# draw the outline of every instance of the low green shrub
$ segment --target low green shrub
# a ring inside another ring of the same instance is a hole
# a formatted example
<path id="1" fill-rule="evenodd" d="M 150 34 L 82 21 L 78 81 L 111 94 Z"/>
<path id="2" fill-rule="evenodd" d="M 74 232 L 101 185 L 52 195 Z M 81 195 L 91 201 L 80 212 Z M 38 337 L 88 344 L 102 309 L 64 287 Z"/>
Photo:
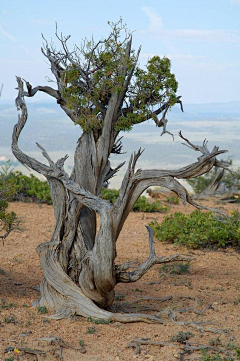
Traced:
<path id="1" fill-rule="evenodd" d="M 196 210 L 188 215 L 179 212 L 166 216 L 162 223 L 152 222 L 150 224 L 154 232 L 155 237 L 160 241 L 164 241 L 176 244 L 181 244 L 195 249 L 205 247 L 210 247 L 215 246 L 219 247 L 234 246 L 239 246 L 240 242 L 240 212 L 233 212 L 229 219 L 220 219 L 216 218 L 216 215 L 211 212 L 203 213 L 197 210 Z"/>
<path id="2" fill-rule="evenodd" d="M 16 214 L 13 212 L 8 212 L 7 210 L 8 206 L 8 202 L 12 200 L 16 191 L 14 182 L 11 180 L 12 173 L 10 169 L 12 163 L 7 162 L 5 166 L 0 166 L 0 239 L 4 240 L 11 231 L 19 229 L 20 222 L 17 218 Z"/>
<path id="3" fill-rule="evenodd" d="M 178 275 L 187 274 L 189 273 L 190 263 L 188 262 L 186 263 L 180 263 L 170 264 L 166 264 L 161 267 L 159 271 L 161 273 L 166 273 Z"/>
<path id="4" fill-rule="evenodd" d="M 157 201 L 153 203 L 149 203 L 146 197 L 142 196 L 140 197 L 139 197 L 132 209 L 135 213 L 136 211 L 143 212 L 155 212 L 166 213 L 170 210 L 169 206 L 163 205 L 161 205 L 159 201 Z"/>
<path id="5" fill-rule="evenodd" d="M 52 204 L 48 182 L 46 181 L 42 181 L 32 174 L 29 176 L 24 175 L 18 171 L 14 171 L 11 176 L 11 180 L 14 184 L 15 190 L 14 200 L 18 200 L 36 202 L 41 202 L 45 203 Z"/>
<path id="6" fill-rule="evenodd" d="M 175 205 L 179 204 L 179 198 L 174 196 L 171 196 L 166 198 L 166 202 L 170 204 L 175 204 Z"/>
<path id="7" fill-rule="evenodd" d="M 39 306 L 37 309 L 40 314 L 44 314 L 48 313 L 48 308 L 47 310 L 46 306 Z"/>
<path id="8" fill-rule="evenodd" d="M 238 348 L 236 351 L 236 358 L 229 357 L 225 356 L 220 356 L 219 354 L 213 355 L 207 355 L 206 351 L 205 349 L 202 353 L 202 357 L 198 360 L 201 361 L 235 361 L 240 359 L 239 352 L 240 349 Z"/>
<path id="9" fill-rule="evenodd" d="M 170 336 L 170 341 L 174 342 L 183 343 L 183 344 L 188 340 L 193 337 L 195 337 L 193 336 L 195 335 L 190 332 L 185 332 L 181 331 L 179 332 L 175 335 L 171 337 Z"/>
<path id="10" fill-rule="evenodd" d="M 32 174 L 29 176 L 24 175 L 18 171 L 11 171 L 8 176 L 9 182 L 11 185 L 11 200 L 19 201 L 38 202 L 52 204 L 49 186 L 47 181 L 42 181 Z M 170 208 L 165 205 L 161 205 L 159 201 L 153 203 L 149 203 L 145 197 L 141 196 L 137 201 L 134 206 L 132 210 L 134 211 L 149 212 L 160 212 L 164 213 L 168 212 Z M 107 189 L 103 188 L 101 193 L 101 197 L 107 200 L 111 203 L 114 203 L 117 199 L 119 195 L 119 190 L 113 189 Z M 0 191 L 1 189 L 1 179 L 0 181 Z M 12 213 L 12 218 L 14 215 Z M 10 217 L 10 214 L 7 216 Z M 1 213 L 1 207 L 0 210 Z"/>
<path id="11" fill-rule="evenodd" d="M 157 201 L 153 203 L 149 203 L 146 197 L 141 195 L 134 205 L 132 211 L 137 212 L 137 211 L 142 212 L 156 212 L 165 213 L 169 211 L 170 210 L 169 206 L 163 205 L 161 205 L 159 201 Z M 101 194 L 102 198 L 107 200 L 111 203 L 114 203 L 117 199 L 119 195 L 119 190 L 113 189 L 107 189 L 103 188 Z"/>
<path id="12" fill-rule="evenodd" d="M 38 202 L 52 204 L 50 192 L 49 185 L 47 181 L 42 181 L 34 175 L 32 174 L 28 176 L 24 175 L 20 172 L 11 170 L 11 163 L 9 160 L 4 167 L 3 165 L 3 172 L 5 179 L 7 174 L 7 178 L 10 185 L 7 189 L 5 181 L 5 187 L 10 194 L 7 194 L 9 200 L 34 202 Z M 146 197 L 142 196 L 137 200 L 132 210 L 136 212 L 136 211 L 145 212 L 158 212 L 165 213 L 169 211 L 169 206 L 161 205 L 159 201 L 153 203 L 149 203 Z M 103 188 L 101 193 L 101 197 L 107 200 L 111 203 L 114 203 L 117 199 L 119 195 L 119 190 L 113 189 L 107 189 Z M 8 218 L 12 217 L 14 220 L 15 214 L 8 214 Z M 8 203 L 6 202 L 3 204 L 6 209 Z M 1 177 L 0 179 L 0 193 L 1 191 Z M 8 219 L 9 224 L 13 219 Z"/>
<path id="13" fill-rule="evenodd" d="M 111 204 L 115 202 L 117 199 L 119 195 L 119 190 L 114 189 L 110 189 L 102 188 L 101 195 L 102 199 L 108 200 Z"/>

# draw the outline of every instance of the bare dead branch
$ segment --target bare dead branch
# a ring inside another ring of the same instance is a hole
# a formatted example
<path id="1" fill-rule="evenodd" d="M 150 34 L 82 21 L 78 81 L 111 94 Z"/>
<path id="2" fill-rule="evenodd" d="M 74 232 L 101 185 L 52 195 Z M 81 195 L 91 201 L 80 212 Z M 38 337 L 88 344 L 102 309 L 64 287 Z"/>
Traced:
<path id="1" fill-rule="evenodd" d="M 172 295 L 169 295 L 165 297 L 157 297 L 141 296 L 134 296 L 139 298 L 135 299 L 137 300 L 132 301 L 132 303 L 136 303 L 140 302 L 144 300 L 151 300 L 163 302 L 167 301 L 172 299 Z"/>
<path id="2" fill-rule="evenodd" d="M 140 345 L 153 345 L 163 347 L 167 346 L 172 347 L 176 347 L 176 345 L 172 343 L 160 341 L 155 341 L 148 339 L 140 338 L 137 338 L 133 339 L 133 342 L 135 342 Z"/>
<path id="3" fill-rule="evenodd" d="M 217 347 L 207 345 L 203 345 L 191 344 L 186 343 L 186 346 L 184 346 L 185 351 L 186 350 L 192 351 L 191 352 L 195 351 L 204 350 L 209 350 L 224 354 L 231 355 L 229 356 L 234 356 L 233 354 L 225 349 L 224 349 Z"/>
<path id="4" fill-rule="evenodd" d="M 177 170 L 137 170 L 135 173 L 135 167 L 137 160 L 141 154 L 141 150 L 136 154 L 132 155 L 120 189 L 119 197 L 114 205 L 115 219 L 118 229 L 117 234 L 119 233 L 124 222 L 127 216 L 140 195 L 150 186 L 162 186 L 176 193 L 181 199 L 184 204 L 188 202 L 199 210 L 204 209 L 216 212 L 223 216 L 227 216 L 224 213 L 216 209 L 203 206 L 199 204 L 191 197 L 186 189 L 181 185 L 177 179 L 187 179 L 192 177 L 196 177 L 205 173 L 212 169 L 213 166 L 219 166 L 219 163 L 216 157 L 220 154 L 225 153 L 227 150 L 219 150 L 219 148 L 215 146 L 211 152 L 208 150 L 206 141 L 205 139 L 202 146 L 198 146 L 193 144 L 181 135 L 180 131 L 180 137 L 184 139 L 191 148 L 202 153 L 196 162 Z"/>
<path id="5" fill-rule="evenodd" d="M 155 252 L 153 238 L 153 233 L 152 229 L 148 226 L 145 227 L 147 228 L 149 235 L 149 246 L 150 254 L 147 260 L 139 264 L 139 265 L 134 271 L 128 272 L 122 270 L 121 266 L 116 268 L 116 278 L 117 282 L 129 283 L 130 282 L 135 282 L 141 278 L 153 265 L 158 264 L 165 263 L 169 263 L 175 261 L 188 261 L 193 259 L 191 257 L 187 257 L 176 254 L 169 257 L 158 257 Z"/>
<path id="6" fill-rule="evenodd" d="M 128 348 L 132 347 L 135 348 L 135 355 L 137 355 L 141 354 L 141 349 L 138 343 L 136 342 L 131 342 L 127 345 L 127 349 Z"/>
<path id="7" fill-rule="evenodd" d="M 106 176 L 105 177 L 104 182 L 106 182 L 114 176 L 125 163 L 126 162 L 123 162 L 121 163 L 115 168 L 114 169 L 110 168 L 110 169 Z"/>

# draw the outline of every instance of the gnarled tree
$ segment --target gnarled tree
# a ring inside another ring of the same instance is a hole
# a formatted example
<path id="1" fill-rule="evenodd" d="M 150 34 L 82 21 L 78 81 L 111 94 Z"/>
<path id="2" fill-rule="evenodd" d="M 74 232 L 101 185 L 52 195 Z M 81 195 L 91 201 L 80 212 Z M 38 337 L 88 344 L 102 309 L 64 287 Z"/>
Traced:
<path id="1" fill-rule="evenodd" d="M 111 306 L 114 300 L 114 286 L 120 282 L 136 282 L 155 264 L 185 259 L 179 255 L 168 257 L 160 257 L 155 254 L 152 231 L 148 227 L 150 255 L 147 260 L 139 264 L 135 270 L 131 270 L 131 261 L 121 265 L 115 264 L 117 239 L 124 223 L 135 202 L 145 189 L 151 186 L 163 186 L 175 192 L 184 202 L 188 202 L 200 209 L 203 208 L 193 201 L 184 187 L 179 183 L 178 179 L 198 176 L 208 171 L 214 166 L 225 167 L 225 165 L 217 160 L 216 156 L 224 152 L 216 147 L 209 153 L 206 142 L 201 146 L 194 146 L 180 134 L 190 147 L 202 153 L 197 162 L 177 170 L 135 170 L 137 160 L 141 154 L 141 150 L 131 156 L 125 176 L 124 176 L 117 201 L 111 205 L 105 200 L 101 199 L 101 189 L 123 164 L 119 165 L 116 169 L 112 169 L 109 161 L 110 153 L 121 153 L 121 142 L 118 138 L 120 131 L 128 130 L 134 125 L 151 119 L 166 132 L 166 113 L 176 102 L 182 107 L 180 97 L 176 95 L 177 85 L 175 77 L 171 72 L 169 59 L 155 56 L 148 61 L 146 70 L 140 69 L 138 65 L 139 51 L 132 50 L 132 36 L 121 22 L 111 25 L 111 32 L 108 38 L 97 43 L 85 41 L 80 48 L 76 46 L 71 52 L 68 48 L 68 37 L 56 35 L 60 45 L 60 51 L 46 41 L 42 51 L 49 62 L 56 81 L 56 89 L 46 86 L 32 87 L 30 83 L 25 81 L 26 91 L 22 79 L 17 76 L 18 92 L 16 104 L 20 112 L 19 119 L 13 130 L 12 150 L 17 159 L 26 166 L 44 175 L 49 182 L 56 220 L 55 228 L 50 241 L 39 245 L 37 249 L 44 275 L 40 288 L 41 296 L 37 304 L 46 306 L 55 313 L 51 317 L 60 318 L 76 313 L 83 316 L 128 322 L 135 321 L 160 321 L 153 315 L 132 314 L 128 315 L 111 312 Z M 24 98 L 33 96 L 40 91 L 44 92 L 53 97 L 73 122 L 80 125 L 79 138 L 75 153 L 73 172 L 69 176 L 64 170 L 64 162 L 67 156 L 54 163 L 42 146 L 38 145 L 48 162 L 48 166 L 30 157 L 18 148 L 18 139 L 27 119 L 27 109 Z M 96 229 L 96 213 L 100 215 L 100 229 Z"/>

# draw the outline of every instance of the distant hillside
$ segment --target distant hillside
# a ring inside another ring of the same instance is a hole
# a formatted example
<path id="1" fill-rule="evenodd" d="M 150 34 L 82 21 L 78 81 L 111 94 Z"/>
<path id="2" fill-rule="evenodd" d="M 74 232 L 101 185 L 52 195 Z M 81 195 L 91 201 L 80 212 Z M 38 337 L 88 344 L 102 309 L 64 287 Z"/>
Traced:
<path id="1" fill-rule="evenodd" d="M 124 160 L 128 161 L 130 154 L 141 147 L 146 148 L 138 163 L 139 168 L 176 168 L 195 161 L 198 154 L 183 146 L 178 136 L 179 130 L 194 143 L 201 144 L 206 137 L 209 141 L 209 149 L 216 144 L 222 149 L 230 150 L 224 158 L 230 156 L 236 165 L 240 166 L 240 102 L 232 102 L 230 103 L 202 104 L 184 104 L 184 113 L 177 105 L 170 111 L 168 117 L 168 130 L 174 134 L 175 138 L 174 143 L 171 136 L 167 134 L 161 137 L 161 129 L 156 128 L 155 124 L 151 121 L 135 126 L 131 132 L 123 133 L 123 150 L 127 153 L 116 157 L 112 155 L 111 160 L 114 167 Z M 29 118 L 20 140 L 20 147 L 33 156 L 41 159 L 40 151 L 36 146 L 37 141 L 56 159 L 66 154 L 70 155 L 67 165 L 68 169 L 72 167 L 74 150 L 81 131 L 80 127 L 74 124 L 54 101 L 44 102 L 34 102 L 27 99 Z M 17 120 L 17 113 L 15 105 L 9 102 L 0 105 L 0 160 L 13 158 L 11 151 L 11 138 L 13 127 Z"/>

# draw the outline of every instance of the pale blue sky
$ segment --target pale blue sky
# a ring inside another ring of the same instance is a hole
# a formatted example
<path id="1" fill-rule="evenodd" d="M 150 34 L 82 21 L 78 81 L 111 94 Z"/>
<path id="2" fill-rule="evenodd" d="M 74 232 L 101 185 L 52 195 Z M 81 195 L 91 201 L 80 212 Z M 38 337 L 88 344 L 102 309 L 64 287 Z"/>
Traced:
<path id="1" fill-rule="evenodd" d="M 46 61 L 40 50 L 42 42 L 41 33 L 48 39 L 54 38 L 56 21 L 59 29 L 64 35 L 72 34 L 69 44 L 74 42 L 80 43 L 82 38 L 89 37 L 93 34 L 96 40 L 107 35 L 109 30 L 107 21 L 117 21 L 121 16 L 131 30 L 135 30 L 134 37 L 134 46 L 143 45 L 140 60 L 142 65 L 146 64 L 148 57 L 152 55 L 168 56 L 172 62 L 172 69 L 179 83 L 179 95 L 182 95 L 184 103 L 199 103 L 240 101 L 240 0 L 162 0 L 96 1 L 68 0 L 70 1 L 32 0 L 0 0 L 0 84 L 4 83 L 2 100 L 14 100 L 16 93 L 15 75 L 21 76 L 34 85 L 43 85 L 47 83 L 45 76 L 50 74 Z M 40 93 L 35 99 L 40 101 L 47 98 Z"/>

